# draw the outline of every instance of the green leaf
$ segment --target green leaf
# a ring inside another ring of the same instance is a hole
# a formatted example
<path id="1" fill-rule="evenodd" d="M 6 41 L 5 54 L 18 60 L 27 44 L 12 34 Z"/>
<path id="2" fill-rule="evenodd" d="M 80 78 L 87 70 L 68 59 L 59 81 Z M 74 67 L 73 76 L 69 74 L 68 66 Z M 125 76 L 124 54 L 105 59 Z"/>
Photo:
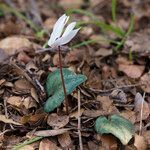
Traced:
<path id="1" fill-rule="evenodd" d="M 64 93 L 63 89 L 62 82 L 60 75 L 60 71 L 58 68 L 57 70 L 49 74 L 47 78 L 46 85 L 46 90 L 48 97 L 49 97 L 44 106 L 45 113 L 46 112 L 50 112 L 52 111 L 59 106 L 60 106 L 64 99 Z M 68 69 L 64 68 L 63 69 L 63 73 L 65 84 L 66 91 L 67 95 L 71 94 L 73 90 L 75 90 L 76 87 L 82 83 L 87 79 L 86 76 L 80 74 L 76 74 Z"/>
<path id="2" fill-rule="evenodd" d="M 122 143 L 122 144 L 126 145 L 130 140 L 132 137 L 134 133 L 134 127 L 131 122 L 130 122 L 126 119 L 118 115 L 113 115 L 109 118 L 111 119 L 107 119 L 106 117 L 102 116 L 98 118 L 97 119 L 95 123 L 95 129 L 97 133 L 104 134 L 110 134 L 110 133 L 117 137 Z"/>

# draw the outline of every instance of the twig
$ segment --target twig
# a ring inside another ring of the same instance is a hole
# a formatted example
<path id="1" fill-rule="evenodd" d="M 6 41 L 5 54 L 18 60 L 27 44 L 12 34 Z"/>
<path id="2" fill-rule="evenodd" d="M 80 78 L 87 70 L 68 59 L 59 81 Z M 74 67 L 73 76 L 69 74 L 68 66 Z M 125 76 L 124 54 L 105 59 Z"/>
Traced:
<path id="1" fill-rule="evenodd" d="M 107 94 L 113 91 L 114 90 L 119 89 L 123 89 L 124 90 L 128 88 L 132 88 L 140 85 L 144 85 L 142 84 L 132 84 L 134 85 L 130 85 L 120 86 L 106 90 L 101 90 L 90 88 L 89 89 L 89 90 L 98 94 Z"/>
<path id="2" fill-rule="evenodd" d="M 80 99 L 80 91 L 78 88 L 78 128 L 79 142 L 80 150 L 83 150 L 83 147 L 81 133 L 81 121 L 80 117 L 81 115 L 80 108 L 81 104 Z"/>
<path id="3" fill-rule="evenodd" d="M 34 53 L 40 53 L 48 51 L 54 53 L 57 51 L 55 48 L 40 48 L 36 49 L 36 52 Z M 61 51 L 61 52 L 65 53 L 71 50 L 70 49 L 70 48 L 66 46 L 62 46 L 60 47 Z"/>
<path id="4" fill-rule="evenodd" d="M 61 50 L 59 46 L 58 48 L 59 58 L 59 62 L 60 72 L 62 83 L 64 94 L 65 98 L 66 110 L 67 115 L 68 113 L 68 102 L 66 90 L 65 85 L 63 73 L 62 69 L 62 65 L 61 54 Z"/>
<path id="5" fill-rule="evenodd" d="M 142 129 L 146 130 L 146 128 L 150 127 L 150 122 Z"/>
<path id="6" fill-rule="evenodd" d="M 0 132 L 0 136 L 2 136 L 7 132 L 8 132 L 12 130 L 8 129 L 2 132 Z"/>
<path id="7" fill-rule="evenodd" d="M 145 92 L 144 92 L 141 105 L 140 118 L 140 124 L 139 135 L 143 134 L 142 133 L 142 124 L 143 112 L 143 105 L 145 97 Z"/>

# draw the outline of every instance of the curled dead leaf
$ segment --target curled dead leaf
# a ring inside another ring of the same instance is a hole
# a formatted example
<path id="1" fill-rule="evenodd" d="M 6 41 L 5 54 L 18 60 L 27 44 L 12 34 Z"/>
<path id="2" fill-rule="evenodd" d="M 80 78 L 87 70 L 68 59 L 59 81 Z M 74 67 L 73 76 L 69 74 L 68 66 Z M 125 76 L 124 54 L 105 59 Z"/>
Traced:
<path id="1" fill-rule="evenodd" d="M 137 120 L 136 118 L 137 123 L 139 120 L 140 122 L 141 110 L 142 103 L 143 103 L 142 118 L 142 120 L 148 119 L 146 118 L 149 116 L 150 112 L 149 106 L 147 102 L 145 101 L 140 93 L 137 93 L 135 97 L 135 101 L 134 106 L 135 104 L 135 110 L 134 108 L 135 112 L 139 113 L 136 115 Z"/>

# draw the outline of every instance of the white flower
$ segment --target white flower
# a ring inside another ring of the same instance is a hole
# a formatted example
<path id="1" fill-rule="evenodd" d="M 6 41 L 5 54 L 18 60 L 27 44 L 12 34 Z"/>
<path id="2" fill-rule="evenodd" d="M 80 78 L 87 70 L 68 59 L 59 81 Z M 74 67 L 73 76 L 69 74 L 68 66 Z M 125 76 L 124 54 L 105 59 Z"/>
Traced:
<path id="1" fill-rule="evenodd" d="M 64 45 L 66 44 L 72 40 L 79 30 L 81 28 L 75 29 L 74 30 L 76 23 L 77 22 L 73 22 L 69 24 L 66 28 L 64 32 L 63 31 L 66 24 L 69 18 L 70 17 L 65 15 L 67 14 L 65 14 L 63 15 L 59 18 L 55 24 L 49 40 L 48 43 L 48 45 L 52 48 L 58 48 L 56 47 Z"/>

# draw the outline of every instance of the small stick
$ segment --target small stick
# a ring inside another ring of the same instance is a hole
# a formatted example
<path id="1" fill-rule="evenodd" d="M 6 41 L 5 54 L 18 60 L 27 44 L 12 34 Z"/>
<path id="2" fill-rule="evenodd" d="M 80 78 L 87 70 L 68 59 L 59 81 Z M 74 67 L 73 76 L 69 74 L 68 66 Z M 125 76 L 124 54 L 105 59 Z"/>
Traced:
<path id="1" fill-rule="evenodd" d="M 140 124 L 139 135 L 142 135 L 142 124 L 143 112 L 143 105 L 145 97 L 145 92 L 144 92 L 141 105 L 140 118 Z"/>
<path id="2" fill-rule="evenodd" d="M 60 72 L 62 83 L 64 94 L 65 98 L 66 110 L 67 115 L 69 111 L 68 110 L 68 102 L 66 90 L 65 85 L 63 73 L 62 69 L 62 65 L 61 54 L 61 50 L 59 46 L 58 48 L 59 58 L 59 62 Z"/>
<path id="3" fill-rule="evenodd" d="M 80 106 L 81 108 L 80 95 L 80 91 L 78 88 L 78 128 L 79 142 L 80 150 L 83 150 L 83 147 L 81 133 L 81 118 L 80 117 L 81 115 L 80 108 L 81 110 Z"/>

